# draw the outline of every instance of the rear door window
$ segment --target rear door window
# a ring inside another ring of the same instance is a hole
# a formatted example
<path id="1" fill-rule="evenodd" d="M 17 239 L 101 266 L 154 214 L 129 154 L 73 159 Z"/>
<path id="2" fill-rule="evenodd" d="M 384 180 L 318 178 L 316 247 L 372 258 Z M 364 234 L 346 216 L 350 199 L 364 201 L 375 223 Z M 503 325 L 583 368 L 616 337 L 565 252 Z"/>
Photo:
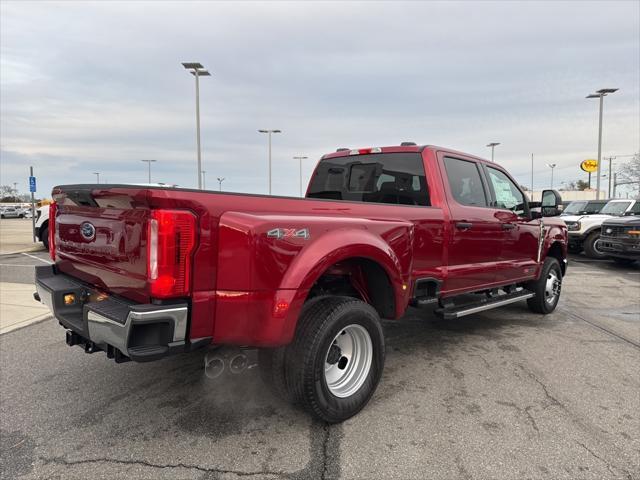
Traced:
<path id="1" fill-rule="evenodd" d="M 455 200 L 462 205 L 483 207 L 488 206 L 486 193 L 477 164 L 474 162 L 449 157 L 445 157 L 444 160 L 449 184 L 451 192 Z"/>
<path id="2" fill-rule="evenodd" d="M 312 179 L 307 197 L 391 204 L 430 206 L 430 201 L 428 188 L 421 153 L 390 153 L 347 156 L 321 160 Z"/>

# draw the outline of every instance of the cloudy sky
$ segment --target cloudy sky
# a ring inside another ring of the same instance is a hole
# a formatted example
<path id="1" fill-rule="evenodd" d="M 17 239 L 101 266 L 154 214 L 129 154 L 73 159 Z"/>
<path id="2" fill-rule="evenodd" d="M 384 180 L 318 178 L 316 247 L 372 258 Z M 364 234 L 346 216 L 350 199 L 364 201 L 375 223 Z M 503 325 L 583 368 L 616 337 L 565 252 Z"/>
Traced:
<path id="1" fill-rule="evenodd" d="M 640 151 L 640 2 L 386 2 L 115 2 L 1 1 L 1 184 L 19 183 L 19 190 L 26 191 L 29 164 L 35 166 L 41 193 L 57 184 L 94 182 L 93 172 L 101 172 L 101 180 L 114 183 L 146 181 L 146 166 L 140 159 L 156 159 L 152 180 L 194 187 L 196 179 L 194 79 L 179 64 L 183 61 L 200 61 L 214 76 L 201 79 L 202 146 L 208 188 L 216 185 L 215 177 L 225 177 L 225 190 L 264 193 L 267 188 L 267 138 L 256 129 L 277 127 L 284 132 L 273 137 L 274 194 L 298 195 L 298 165 L 293 155 L 308 155 L 303 171 L 306 181 L 320 155 L 336 148 L 393 145 L 405 140 L 446 146 L 488 157 L 487 142 L 499 141 L 495 157 L 525 185 L 530 185 L 530 154 L 535 154 L 534 187 L 549 186 L 550 172 L 545 163 L 556 163 L 556 184 L 586 177 L 577 167 L 581 160 L 596 157 L 598 101 L 583 98 L 603 86 L 621 89 L 605 99 L 604 155 L 623 155 Z"/>

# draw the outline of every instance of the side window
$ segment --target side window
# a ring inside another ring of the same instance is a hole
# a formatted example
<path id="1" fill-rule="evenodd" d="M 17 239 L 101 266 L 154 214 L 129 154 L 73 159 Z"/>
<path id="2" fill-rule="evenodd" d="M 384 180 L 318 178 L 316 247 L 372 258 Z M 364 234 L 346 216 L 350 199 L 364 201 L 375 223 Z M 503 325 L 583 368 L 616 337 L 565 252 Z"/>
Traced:
<path id="1" fill-rule="evenodd" d="M 453 196 L 458 203 L 470 206 L 487 206 L 487 199 L 483 184 L 477 164 L 475 162 L 445 157 L 444 162 L 451 191 Z"/>
<path id="2" fill-rule="evenodd" d="M 525 209 L 524 195 L 518 188 L 510 178 L 501 171 L 488 166 L 489 178 L 495 194 L 495 207 L 501 209 L 508 209 L 520 216 L 524 215 Z"/>
<path id="3" fill-rule="evenodd" d="M 630 214 L 635 215 L 640 215 L 640 201 L 636 201 L 632 208 L 629 210 Z"/>

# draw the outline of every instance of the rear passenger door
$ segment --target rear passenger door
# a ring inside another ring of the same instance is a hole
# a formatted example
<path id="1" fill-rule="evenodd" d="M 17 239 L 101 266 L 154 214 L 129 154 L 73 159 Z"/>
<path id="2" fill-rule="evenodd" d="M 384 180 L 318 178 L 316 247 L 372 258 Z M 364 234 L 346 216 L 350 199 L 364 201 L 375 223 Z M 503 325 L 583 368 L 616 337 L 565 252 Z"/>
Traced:
<path id="1" fill-rule="evenodd" d="M 494 209 L 489 207 L 490 195 L 480 165 L 474 160 L 445 155 L 442 159 L 446 180 L 444 183 L 447 193 L 450 216 L 450 239 L 447 258 L 447 274 L 442 289 L 444 293 L 478 289 L 495 281 L 495 265 L 500 255 L 502 235 L 501 223 L 494 215 Z"/>
<path id="2" fill-rule="evenodd" d="M 500 251 L 499 260 L 496 266 L 497 281 L 504 283 L 515 282 L 530 279 L 535 273 L 537 262 L 537 255 L 540 236 L 540 220 L 531 220 L 526 197 L 515 182 L 501 169 L 488 165 L 484 166 L 492 198 L 491 205 L 494 217 L 499 220 L 503 239 Z"/>

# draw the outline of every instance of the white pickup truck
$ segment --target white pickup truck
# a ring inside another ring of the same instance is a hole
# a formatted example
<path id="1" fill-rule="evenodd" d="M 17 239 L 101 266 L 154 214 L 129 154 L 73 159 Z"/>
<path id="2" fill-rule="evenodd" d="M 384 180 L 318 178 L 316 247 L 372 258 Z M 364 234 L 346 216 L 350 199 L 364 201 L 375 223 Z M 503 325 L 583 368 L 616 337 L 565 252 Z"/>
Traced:
<path id="1" fill-rule="evenodd" d="M 580 253 L 583 249 L 586 255 L 591 258 L 598 259 L 606 258 L 607 254 L 598 248 L 602 223 L 607 219 L 618 216 L 633 215 L 640 215 L 640 200 L 624 199 L 610 200 L 598 214 L 586 215 L 566 215 L 561 217 L 567 226 L 569 241 L 569 251 L 572 253 Z"/>

